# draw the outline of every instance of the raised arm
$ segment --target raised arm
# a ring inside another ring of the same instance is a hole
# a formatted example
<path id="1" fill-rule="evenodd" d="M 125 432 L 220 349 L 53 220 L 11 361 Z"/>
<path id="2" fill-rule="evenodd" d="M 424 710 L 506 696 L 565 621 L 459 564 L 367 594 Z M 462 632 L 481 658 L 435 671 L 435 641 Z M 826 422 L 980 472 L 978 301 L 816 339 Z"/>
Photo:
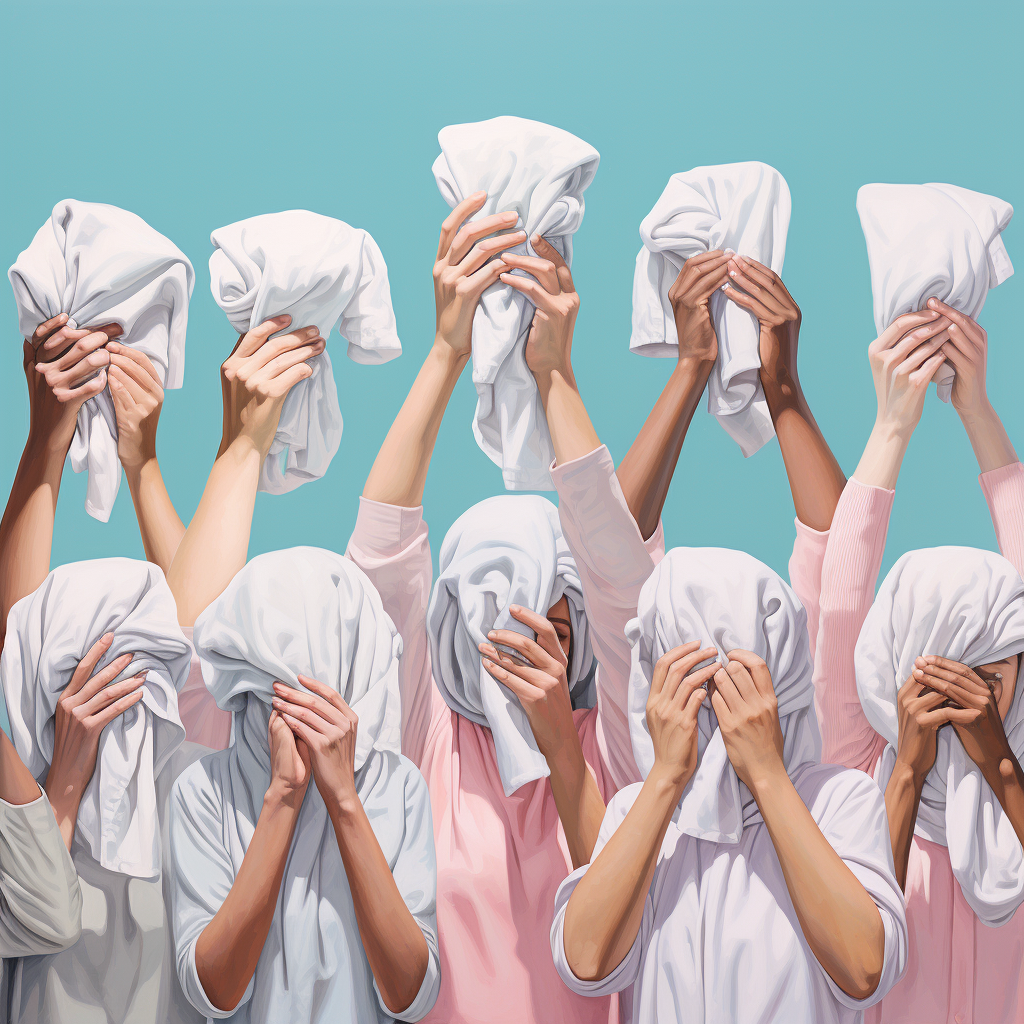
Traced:
<path id="1" fill-rule="evenodd" d="M 156 432 L 164 396 L 164 391 L 152 362 L 144 353 L 112 341 L 107 347 L 110 360 L 108 374 L 118 433 L 118 453 L 131 493 L 147 560 L 156 564 L 167 574 L 185 529 L 172 503 L 163 480 L 156 453 Z"/>
<path id="2" fill-rule="evenodd" d="M 54 520 L 63 466 L 74 436 L 79 408 L 106 387 L 107 343 L 122 332 L 117 324 L 94 329 L 73 330 L 67 327 L 67 314 L 61 314 L 41 324 L 23 346 L 23 364 L 28 386 L 30 414 L 29 434 L 0 526 L 0 644 L 5 636 L 7 617 L 14 604 L 38 588 L 49 572 Z"/>
<path id="3" fill-rule="evenodd" d="M 617 475 L 628 506 L 646 541 L 656 531 L 685 436 L 718 354 L 717 339 L 709 310 L 710 297 L 728 280 L 729 255 L 720 250 L 713 250 L 687 259 L 669 293 L 675 319 L 678 342 L 678 361 L 666 385 L 633 444 L 618 467 Z"/>
<path id="4" fill-rule="evenodd" d="M 322 352 L 325 344 L 316 327 L 306 327 L 269 337 L 291 325 L 286 314 L 267 321 L 240 338 L 231 355 L 222 366 L 223 426 L 221 446 L 195 514 L 179 544 L 166 576 L 176 600 L 180 625 L 192 627 L 198 615 L 216 598 L 245 563 L 261 466 L 273 441 L 285 399 L 293 386 L 313 373 L 306 360 Z"/>

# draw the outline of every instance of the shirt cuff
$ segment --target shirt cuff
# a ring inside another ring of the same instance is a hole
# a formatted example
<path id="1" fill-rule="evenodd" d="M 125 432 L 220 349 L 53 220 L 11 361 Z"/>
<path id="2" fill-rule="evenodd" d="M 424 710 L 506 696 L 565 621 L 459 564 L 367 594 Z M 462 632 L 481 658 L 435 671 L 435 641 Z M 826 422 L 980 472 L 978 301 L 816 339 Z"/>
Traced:
<path id="1" fill-rule="evenodd" d="M 0 797 L 0 821 L 3 817 L 14 816 L 29 818 L 34 821 L 38 821 L 41 813 L 53 815 L 45 794 L 40 787 L 39 796 L 32 800 L 21 804 L 13 804 Z M 42 811 L 36 809 L 42 807 Z"/>
<path id="2" fill-rule="evenodd" d="M 396 1020 L 410 1022 L 418 1022 L 432 1009 L 436 1001 L 440 984 L 440 973 L 437 955 L 428 940 L 428 964 L 418 992 L 410 1005 L 398 1013 L 391 1011 L 384 1002 L 375 977 L 372 983 L 379 1003 L 385 1013 Z"/>
<path id="3" fill-rule="evenodd" d="M 198 937 L 191 942 L 186 954 L 187 960 L 185 968 L 186 975 L 183 987 L 187 997 L 197 1011 L 209 1018 L 218 1019 L 224 1019 L 230 1017 L 251 998 L 254 989 L 255 971 L 251 977 L 244 993 L 235 1006 L 227 1010 L 223 1010 L 215 1006 L 209 999 L 198 976 L 195 958 L 195 949 Z"/>
<path id="4" fill-rule="evenodd" d="M 356 525 L 353 532 L 353 540 L 360 549 L 378 557 L 392 557 L 406 548 L 424 526 L 421 506 L 409 508 L 380 502 L 360 496 Z"/>
<path id="5" fill-rule="evenodd" d="M 552 479 L 560 497 L 570 492 L 586 488 L 594 475 L 604 476 L 614 472 L 614 464 L 607 446 L 601 443 L 598 448 L 576 459 L 557 465 L 553 461 L 550 468 Z"/>
<path id="6" fill-rule="evenodd" d="M 980 474 L 979 482 L 990 508 L 1008 504 L 1019 506 L 1024 488 L 1024 467 L 1019 461 L 1006 466 Z"/>

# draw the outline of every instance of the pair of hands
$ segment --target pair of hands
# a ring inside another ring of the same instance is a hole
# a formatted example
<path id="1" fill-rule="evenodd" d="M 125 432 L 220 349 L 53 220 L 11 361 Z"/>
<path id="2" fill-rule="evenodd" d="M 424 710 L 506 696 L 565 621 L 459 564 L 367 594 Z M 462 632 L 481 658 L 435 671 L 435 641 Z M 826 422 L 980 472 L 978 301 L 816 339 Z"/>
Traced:
<path id="1" fill-rule="evenodd" d="M 1003 762 L 1013 758 L 1005 733 L 993 685 L 987 682 L 968 666 L 940 657 L 931 655 L 916 658 L 914 672 L 900 689 L 897 696 L 898 724 L 897 762 L 910 771 L 919 788 L 936 761 L 938 729 L 946 725 L 952 726 L 972 761 L 989 777 L 1000 772 Z"/>
<path id="2" fill-rule="evenodd" d="M 515 254 L 505 251 L 526 242 L 526 231 L 514 230 L 519 215 L 509 210 L 468 223 L 468 218 L 482 207 L 487 197 L 485 192 L 477 192 L 457 205 L 443 223 L 433 272 L 436 314 L 436 340 L 462 362 L 471 355 L 473 318 L 482 293 L 499 280 L 525 295 L 536 307 L 525 351 L 527 365 L 536 378 L 556 373 L 571 381 L 571 341 L 580 303 L 567 265 L 555 248 L 537 234 L 530 240 L 538 257 Z M 511 270 L 521 270 L 533 277 L 513 275 Z"/>
<path id="3" fill-rule="evenodd" d="M 703 667 L 697 667 L 718 654 L 714 647 L 702 648 L 696 640 L 668 651 L 656 664 L 646 710 L 647 721 L 655 753 L 655 772 L 669 782 L 680 795 L 696 769 L 698 753 L 697 715 L 704 701 L 710 699 L 730 761 L 740 779 L 756 797 L 762 786 L 786 772 L 783 757 L 783 739 L 774 689 L 769 669 L 762 659 L 744 650 L 730 651 L 724 667 L 717 659 Z"/>

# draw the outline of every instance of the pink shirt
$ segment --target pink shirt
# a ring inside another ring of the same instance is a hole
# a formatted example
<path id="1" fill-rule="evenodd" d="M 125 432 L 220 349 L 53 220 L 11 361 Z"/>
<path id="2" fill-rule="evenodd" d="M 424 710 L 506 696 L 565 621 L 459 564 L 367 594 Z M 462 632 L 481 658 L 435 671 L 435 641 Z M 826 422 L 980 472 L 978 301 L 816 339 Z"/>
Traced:
<path id="1" fill-rule="evenodd" d="M 1001 928 L 991 928 L 978 921 L 954 879 L 946 847 L 914 836 L 910 852 L 906 889 L 909 953 L 906 974 L 881 1003 L 865 1012 L 865 1021 L 904 1024 L 1014 1024 L 1024 1021 L 1024 987 L 1021 983 L 1021 965 L 1024 960 L 1024 915 L 1017 914 Z M 819 646 L 815 667 L 815 688 L 823 743 L 822 760 L 873 773 L 886 743 L 865 719 L 856 690 L 854 651 L 860 628 L 872 603 L 895 492 L 849 480 L 834 515 L 821 576 Z M 1024 466 L 1017 463 L 980 476 L 1002 554 L 1024 575 Z"/>
<path id="2" fill-rule="evenodd" d="M 214 750 L 224 750 L 229 746 L 231 734 L 231 714 L 219 708 L 206 686 L 203 678 L 200 661 L 193 646 L 193 651 L 189 674 L 185 684 L 178 695 L 179 714 L 186 733 L 186 739 Z M 193 627 L 181 627 L 190 644 L 193 640 Z"/>

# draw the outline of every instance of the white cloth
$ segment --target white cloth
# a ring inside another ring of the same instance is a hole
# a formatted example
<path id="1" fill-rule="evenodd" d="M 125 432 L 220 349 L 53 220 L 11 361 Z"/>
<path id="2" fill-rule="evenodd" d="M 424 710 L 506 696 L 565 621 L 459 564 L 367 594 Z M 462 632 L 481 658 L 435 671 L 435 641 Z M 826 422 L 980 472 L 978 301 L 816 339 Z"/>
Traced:
<path id="1" fill-rule="evenodd" d="M 637 938 L 621 964 L 602 982 L 583 982 L 572 974 L 564 952 L 564 908 L 588 866 L 572 872 L 557 891 L 551 935 L 552 956 L 561 979 L 576 993 L 597 996 L 620 991 L 620 1020 L 628 1024 L 689 1024 L 731 1022 L 746 1024 L 861 1024 L 864 1008 L 880 1001 L 902 975 L 907 960 L 908 938 L 902 894 L 894 875 L 884 799 L 868 775 L 836 766 L 804 764 L 791 773 L 792 781 L 822 833 L 869 894 L 878 909 L 884 928 L 884 957 L 878 988 L 867 1000 L 858 1001 L 841 991 L 807 946 L 768 828 L 762 821 L 745 828 L 736 845 L 697 841 L 671 821 L 659 855 Z M 610 801 L 595 848 L 592 864 L 634 803 L 642 787 L 636 783 L 616 793 Z"/>
<path id="2" fill-rule="evenodd" d="M 315 325 L 327 341 L 335 327 L 348 343 L 348 356 L 357 363 L 381 364 L 401 355 L 385 261 L 372 236 L 339 220 L 302 210 L 257 216 L 219 228 L 210 235 L 216 248 L 209 261 L 212 295 L 240 335 L 277 315 L 290 314 L 292 330 Z M 309 361 L 314 374 L 293 387 L 285 400 L 276 435 L 261 470 L 259 490 L 280 494 L 323 476 L 339 447 L 343 424 L 331 360 L 326 350 Z"/>
<path id="3" fill-rule="evenodd" d="M 898 736 L 897 692 L 912 675 L 917 656 L 935 655 L 975 667 L 1024 652 L 1024 583 L 1011 563 L 996 553 L 961 547 L 944 547 L 911 551 L 900 558 L 887 575 L 866 618 L 857 643 L 855 664 L 858 692 L 867 720 L 887 742 L 876 776 L 883 791 L 893 770 Z M 1004 924 L 1024 900 L 1024 851 L 1002 806 L 950 726 L 937 733 L 937 758 L 923 786 L 915 827 L 916 834 L 948 848 L 952 870 L 968 903 L 982 921 L 990 925 Z M 1013 699 L 1003 724 L 1009 744 L 1019 761 L 1024 755 L 1024 672 L 1019 672 Z"/>
<path id="4" fill-rule="evenodd" d="M 777 170 L 758 161 L 700 167 L 673 175 L 651 212 L 640 225 L 643 246 L 637 256 L 634 280 L 631 350 L 647 356 L 677 357 L 678 340 L 669 291 L 687 258 L 715 249 L 727 249 L 752 258 L 781 275 L 792 202 L 786 181 Z M 719 355 L 708 382 L 708 409 L 748 457 L 774 437 L 774 429 L 760 383 L 759 326 L 755 317 L 717 290 L 709 302 L 718 341 Z"/>
<path id="5" fill-rule="evenodd" d="M 530 495 L 504 496 L 484 500 L 465 512 L 451 527 L 440 550 L 438 575 L 428 608 L 427 623 L 434 679 L 451 710 L 492 731 L 499 772 L 507 797 L 525 784 L 551 774 L 517 697 L 484 670 L 478 645 L 493 628 L 511 630 L 533 638 L 533 631 L 511 616 L 510 605 L 517 604 L 542 616 L 565 595 L 569 606 L 572 638 L 571 659 L 567 674 L 574 707 L 588 706 L 595 672 L 579 573 L 563 535 L 556 507 L 544 497 Z"/>
<path id="6" fill-rule="evenodd" d="M 1013 268 L 1000 235 L 1012 217 L 1014 208 L 1000 199 L 949 184 L 864 184 L 858 191 L 856 204 L 867 246 L 876 330 L 880 335 L 898 316 L 921 309 L 929 297 L 935 297 L 975 320 L 980 313 L 989 291 L 1012 275 Z M 934 375 L 940 399 L 949 402 L 955 370 L 947 360 Z"/>
<path id="7" fill-rule="evenodd" d="M 501 116 L 486 121 L 446 126 L 437 137 L 442 151 L 431 168 L 441 194 L 451 208 L 478 190 L 487 191 L 487 200 L 471 221 L 509 210 L 519 213 L 516 229 L 527 232 L 527 242 L 508 250 L 513 253 L 536 255 L 529 241 L 538 232 L 572 265 L 572 237 L 582 223 L 584 208 L 583 193 L 595 176 L 600 156 L 592 146 L 560 128 L 512 116 Z M 473 379 L 479 396 L 472 429 L 480 447 L 501 469 L 507 490 L 553 490 L 549 468 L 555 456 L 535 380 L 525 361 L 525 347 L 535 308 L 521 293 L 498 281 L 483 293 L 473 319 Z"/>
<path id="8" fill-rule="evenodd" d="M 112 206 L 66 199 L 55 206 L 50 217 L 7 273 L 15 294 L 21 334 L 29 339 L 39 324 L 63 312 L 69 315 L 68 325 L 81 328 L 117 323 L 125 332 L 116 340 L 149 356 L 165 390 L 182 387 L 188 306 L 194 283 L 192 263 L 171 242 L 135 214 Z M 117 425 L 111 397 L 107 388 L 81 406 L 69 455 L 75 472 L 88 471 L 86 510 L 100 521 L 108 521 L 120 485 L 121 469 L 117 454 Z"/>
<path id="9" fill-rule="evenodd" d="M 370 581 L 351 561 L 332 552 L 313 548 L 295 548 L 254 557 L 195 622 L 194 637 L 209 689 L 221 707 L 234 713 L 234 738 L 231 747 L 204 758 L 181 777 L 175 789 L 171 814 L 174 928 L 179 978 L 191 1002 L 208 1017 L 243 1022 L 355 1022 L 392 1020 L 379 995 L 363 948 L 343 862 L 327 809 L 313 781 L 306 792 L 281 885 L 278 906 L 252 980 L 237 1007 L 226 1012 L 212 1005 L 203 989 L 195 965 L 195 942 L 229 894 L 253 834 L 271 776 L 268 728 L 275 679 L 300 688 L 296 674 L 308 674 L 340 693 L 359 718 L 355 776 L 359 795 L 401 893 L 426 937 L 431 959 L 418 995 L 399 1019 L 417 1021 L 433 1006 L 439 982 L 435 912 L 436 872 L 429 800 L 425 781 L 408 759 L 374 746 L 384 726 L 391 681 L 396 679 L 402 642 Z"/>
<path id="10" fill-rule="evenodd" d="M 71 563 L 53 570 L 35 592 L 15 604 L 10 613 L 0 669 L 14 745 L 30 772 L 39 780 L 45 777 L 53 754 L 56 705 L 81 660 L 104 634 L 114 632 L 113 642 L 98 663 L 97 671 L 129 651 L 135 656 L 114 682 L 148 670 L 141 701 L 105 727 L 101 735 L 95 771 L 84 792 L 78 813 L 76 835 L 96 862 L 107 871 L 148 879 L 160 875 L 160 843 L 154 780 L 185 736 L 178 714 L 176 692 L 187 678 L 192 650 L 178 625 L 175 600 L 158 566 L 124 557 Z"/>
<path id="11" fill-rule="evenodd" d="M 806 624 L 806 613 L 797 595 L 774 571 L 744 552 L 717 548 L 675 548 L 657 565 L 641 592 L 637 617 L 627 625 L 626 634 L 633 646 L 629 698 L 629 717 L 634 756 L 644 778 L 654 764 L 654 750 L 646 719 L 646 707 L 655 665 L 662 656 L 675 647 L 695 640 L 718 649 L 723 665 L 731 649 L 749 650 L 767 663 L 773 681 L 784 742 L 784 761 L 790 774 L 802 763 L 820 760 L 820 737 L 813 703 L 812 668 Z M 755 800 L 731 766 L 711 703 L 705 700 L 698 714 L 698 766 L 683 794 L 675 819 L 680 830 L 697 838 L 727 844 L 738 843 L 746 826 L 762 820 Z"/>

